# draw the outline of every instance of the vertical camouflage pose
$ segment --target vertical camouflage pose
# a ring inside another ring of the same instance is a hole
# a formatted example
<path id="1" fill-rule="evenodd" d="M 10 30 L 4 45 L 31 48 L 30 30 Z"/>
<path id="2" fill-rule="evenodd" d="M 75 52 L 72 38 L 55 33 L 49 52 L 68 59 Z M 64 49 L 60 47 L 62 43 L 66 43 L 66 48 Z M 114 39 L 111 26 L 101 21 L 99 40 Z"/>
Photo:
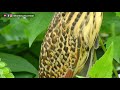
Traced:
<path id="1" fill-rule="evenodd" d="M 50 25 L 43 41 L 43 43 L 41 47 L 40 60 L 40 64 L 39 69 L 40 67 L 39 74 L 40 78 L 71 78 L 73 77 L 82 70 L 86 62 L 87 61 L 92 48 L 93 47 L 98 36 L 98 35 L 102 21 L 103 13 L 101 12 L 56 12 Z"/>

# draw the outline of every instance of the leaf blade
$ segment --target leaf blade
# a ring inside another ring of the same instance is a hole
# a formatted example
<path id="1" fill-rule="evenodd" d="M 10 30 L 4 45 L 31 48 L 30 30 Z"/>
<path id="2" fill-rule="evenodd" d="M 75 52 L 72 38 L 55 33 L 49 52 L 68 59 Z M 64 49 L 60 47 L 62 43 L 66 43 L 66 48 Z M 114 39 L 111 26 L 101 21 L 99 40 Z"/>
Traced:
<path id="1" fill-rule="evenodd" d="M 113 43 L 112 43 L 104 55 L 97 61 L 96 62 L 93 66 L 88 73 L 88 75 L 92 78 L 112 78 L 112 75 L 113 71 L 112 73 L 113 69 L 113 63 L 112 65 L 113 57 Z"/>
<path id="2" fill-rule="evenodd" d="M 21 57 L 17 56 L 11 54 L 3 53 L 0 52 L 0 59 L 1 57 L 3 61 L 7 63 L 8 67 L 13 71 L 11 72 L 29 72 L 35 74 L 37 76 L 38 76 L 38 72 L 36 68 L 34 67 L 33 66 L 33 65 L 28 62 L 28 61 Z"/>

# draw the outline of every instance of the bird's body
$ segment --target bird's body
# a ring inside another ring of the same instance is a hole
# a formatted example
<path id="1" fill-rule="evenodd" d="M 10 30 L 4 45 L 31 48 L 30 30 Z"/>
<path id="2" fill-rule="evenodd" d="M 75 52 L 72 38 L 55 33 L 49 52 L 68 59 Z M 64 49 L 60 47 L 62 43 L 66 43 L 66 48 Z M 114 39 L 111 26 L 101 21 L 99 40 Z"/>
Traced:
<path id="1" fill-rule="evenodd" d="M 102 20 L 102 12 L 56 12 L 50 25 L 43 41 L 43 43 L 41 47 L 40 62 L 40 67 L 39 74 L 40 78 L 71 78 L 75 76 L 76 74 L 82 70 L 89 56 L 91 50 L 95 43 L 96 39 L 97 39 L 101 24 Z"/>

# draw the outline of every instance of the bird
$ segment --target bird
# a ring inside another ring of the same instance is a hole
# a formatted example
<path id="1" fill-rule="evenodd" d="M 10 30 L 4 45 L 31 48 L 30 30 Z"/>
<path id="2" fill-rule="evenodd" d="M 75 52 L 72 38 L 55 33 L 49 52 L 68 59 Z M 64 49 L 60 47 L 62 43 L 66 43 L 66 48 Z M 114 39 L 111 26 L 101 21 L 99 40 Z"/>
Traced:
<path id="1" fill-rule="evenodd" d="M 39 61 L 39 78 L 74 78 L 75 76 L 76 75 L 81 72 L 85 65 L 90 55 L 92 48 L 94 47 L 99 34 L 100 29 L 102 22 L 103 17 L 103 13 L 101 12 L 55 12 L 52 19 L 44 38 L 42 43 L 41 46 Z"/>

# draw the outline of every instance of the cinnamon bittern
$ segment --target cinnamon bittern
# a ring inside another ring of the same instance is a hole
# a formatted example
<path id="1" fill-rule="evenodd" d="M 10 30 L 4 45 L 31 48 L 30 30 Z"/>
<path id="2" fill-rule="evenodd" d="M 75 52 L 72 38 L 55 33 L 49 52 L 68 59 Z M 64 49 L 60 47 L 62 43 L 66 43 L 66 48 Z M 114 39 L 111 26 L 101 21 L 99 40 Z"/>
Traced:
<path id="1" fill-rule="evenodd" d="M 39 74 L 40 78 L 71 78 L 75 76 L 76 74 L 80 73 L 89 57 L 92 47 L 94 47 L 100 28 L 102 21 L 103 13 L 101 12 L 56 12 L 51 22 L 49 27 L 42 44 L 41 47 L 40 60 L 40 64 L 39 69 L 40 67 Z"/>

